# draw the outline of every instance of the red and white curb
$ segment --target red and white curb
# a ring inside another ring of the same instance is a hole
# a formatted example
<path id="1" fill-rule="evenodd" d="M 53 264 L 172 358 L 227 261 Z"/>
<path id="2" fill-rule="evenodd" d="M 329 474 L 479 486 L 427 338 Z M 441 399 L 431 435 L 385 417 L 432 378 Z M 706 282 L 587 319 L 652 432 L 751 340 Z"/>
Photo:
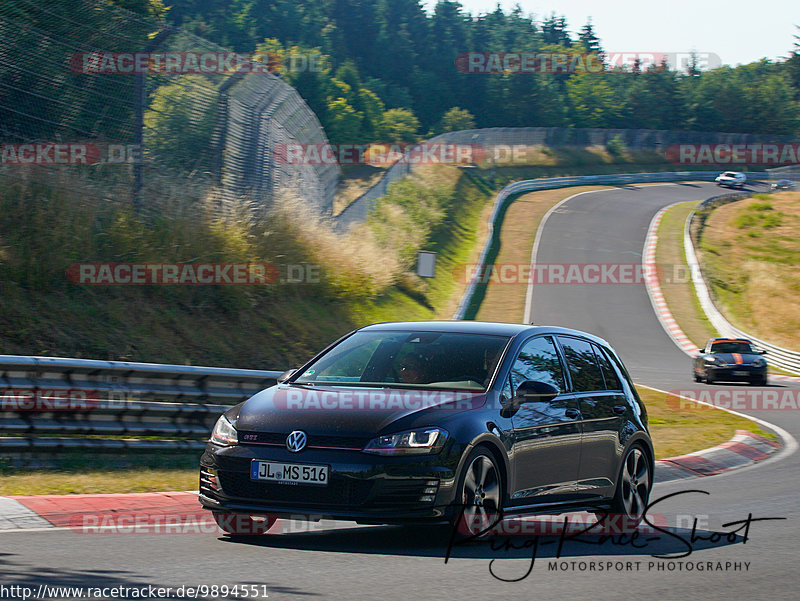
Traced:
<path id="1" fill-rule="evenodd" d="M 646 288 L 656 315 L 665 331 L 683 351 L 692 356 L 696 353 L 697 347 L 685 334 L 680 328 L 669 309 L 660 287 L 655 256 L 658 242 L 657 231 L 665 212 L 680 203 L 675 203 L 661 209 L 651 221 L 646 238 L 643 255 L 643 272 L 645 276 Z"/>
<path id="2" fill-rule="evenodd" d="M 200 533 L 217 531 L 210 512 L 200 506 L 196 491 L 184 492 L 172 492 L 117 494 L 40 495 L 0 497 L 0 531 L 31 531 L 54 528 L 73 531 L 79 533 L 101 533 L 108 528 L 107 524 L 112 523 L 112 531 L 148 533 Z M 194 530 L 186 530 L 191 526 Z"/>
<path id="3" fill-rule="evenodd" d="M 781 448 L 781 444 L 744 430 L 737 430 L 736 435 L 729 441 L 715 447 L 688 454 L 661 460 L 656 463 L 660 466 L 656 468 L 655 481 L 662 482 L 698 476 L 710 476 L 719 474 L 729 470 L 753 464 L 766 459 Z"/>
<path id="4" fill-rule="evenodd" d="M 656 252 L 658 241 L 658 228 L 666 211 L 683 202 L 679 202 L 665 207 L 658 211 L 651 221 L 646 238 L 643 255 L 643 272 L 645 276 L 645 285 L 655 313 L 664 330 L 673 340 L 678 347 L 691 357 L 697 355 L 697 347 L 686 335 L 681 329 L 668 307 L 665 299 L 661 290 L 656 259 Z M 800 382 L 800 378 L 786 375 L 769 374 L 770 380 L 788 382 Z"/>

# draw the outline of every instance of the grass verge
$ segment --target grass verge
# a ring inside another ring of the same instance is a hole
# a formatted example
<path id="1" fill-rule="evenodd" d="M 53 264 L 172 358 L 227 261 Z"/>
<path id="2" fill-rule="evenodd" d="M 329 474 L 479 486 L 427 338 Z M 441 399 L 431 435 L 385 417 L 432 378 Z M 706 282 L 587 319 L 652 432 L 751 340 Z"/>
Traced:
<path id="1" fill-rule="evenodd" d="M 653 439 L 657 460 L 697 451 L 714 446 L 730 440 L 739 428 L 772 439 L 777 438 L 774 434 L 763 429 L 755 422 L 718 409 L 699 404 L 688 400 L 680 400 L 675 397 L 645 386 L 637 385 L 637 391 L 647 408 L 651 435 Z"/>
<path id="2" fill-rule="evenodd" d="M 28 182 L 0 185 L 0 343 L 5 353 L 281 370 L 303 361 L 345 332 L 374 321 L 449 317 L 461 294 L 451 266 L 467 261 L 480 245 L 480 217 L 491 197 L 491 191 L 476 178 L 453 166 L 424 170 L 392 186 L 368 222 L 339 237 L 329 224 L 292 199 L 276 203 L 261 220 L 253 220 L 248 207 L 235 207 L 221 217 L 213 203 L 189 202 L 139 220 L 125 204 L 99 201 L 58 188 Z M 70 279 L 71 265 L 105 263 L 237 263 L 274 264 L 281 279 L 266 285 L 85 285 Z M 426 282 L 413 273 L 416 251 L 422 247 L 439 253 L 438 277 Z M 290 272 L 311 274 L 315 276 L 291 281 Z"/>
<path id="3" fill-rule="evenodd" d="M 774 344 L 795 350 L 800 350 L 800 274 L 797 269 L 800 256 L 800 192 L 781 192 L 773 194 L 757 194 L 751 198 L 724 205 L 711 212 L 701 233 L 699 252 L 705 275 L 718 307 L 730 322 L 739 328 Z"/>

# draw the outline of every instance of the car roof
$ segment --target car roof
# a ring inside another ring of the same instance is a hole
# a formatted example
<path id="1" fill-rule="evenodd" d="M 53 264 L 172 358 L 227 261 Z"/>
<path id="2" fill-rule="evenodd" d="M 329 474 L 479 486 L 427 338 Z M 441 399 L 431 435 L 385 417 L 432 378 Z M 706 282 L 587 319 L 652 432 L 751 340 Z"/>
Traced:
<path id="1" fill-rule="evenodd" d="M 713 338 L 709 340 L 709 343 L 722 342 L 743 342 L 747 343 L 752 344 L 752 340 L 741 338 L 732 338 L 720 337 L 718 338 Z"/>
<path id="2" fill-rule="evenodd" d="M 590 339 L 605 346 L 610 347 L 607 341 L 592 334 L 581 331 L 557 326 L 531 325 L 501 322 L 464 321 L 454 320 L 448 321 L 435 321 L 386 322 L 369 325 L 359 329 L 363 331 L 368 331 L 408 329 L 418 331 L 446 332 L 472 334 L 495 335 L 514 337 L 519 335 L 550 334 L 558 334 L 580 336 Z"/>

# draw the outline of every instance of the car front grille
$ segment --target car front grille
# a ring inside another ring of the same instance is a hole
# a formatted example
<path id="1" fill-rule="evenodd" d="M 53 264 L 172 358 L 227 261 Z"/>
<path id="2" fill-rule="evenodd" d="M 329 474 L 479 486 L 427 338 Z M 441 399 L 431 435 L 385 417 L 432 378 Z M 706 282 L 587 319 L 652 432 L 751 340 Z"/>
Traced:
<path id="1" fill-rule="evenodd" d="M 228 472 L 220 471 L 219 477 L 222 490 L 226 496 L 233 498 L 256 500 L 262 503 L 275 503 L 279 504 L 290 503 L 305 506 L 314 506 L 339 507 L 363 505 L 370 493 L 373 486 L 373 481 L 363 481 L 337 476 L 332 476 L 327 486 L 292 485 L 268 483 L 251 480 L 248 473 Z"/>
<path id="2" fill-rule="evenodd" d="M 360 507 L 378 509 L 406 508 L 423 505 L 432 505 L 438 488 L 438 480 L 420 479 L 393 479 L 361 480 L 332 474 L 328 486 L 290 485 L 262 482 L 251 480 L 248 473 L 219 471 L 217 477 L 222 491 L 228 498 L 255 501 L 268 504 L 290 504 L 295 507 L 344 508 Z M 201 480 L 201 491 L 210 487 Z"/>

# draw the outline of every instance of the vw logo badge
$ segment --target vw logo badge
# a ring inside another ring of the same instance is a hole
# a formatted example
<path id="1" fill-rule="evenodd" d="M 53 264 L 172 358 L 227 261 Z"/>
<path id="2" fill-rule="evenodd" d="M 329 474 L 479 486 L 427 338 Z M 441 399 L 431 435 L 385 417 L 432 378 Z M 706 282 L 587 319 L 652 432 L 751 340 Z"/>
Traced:
<path id="1" fill-rule="evenodd" d="M 307 441 L 307 437 L 304 431 L 295 430 L 289 434 L 286 440 L 286 445 L 287 449 L 291 452 L 298 452 L 302 450 L 306 445 Z"/>

